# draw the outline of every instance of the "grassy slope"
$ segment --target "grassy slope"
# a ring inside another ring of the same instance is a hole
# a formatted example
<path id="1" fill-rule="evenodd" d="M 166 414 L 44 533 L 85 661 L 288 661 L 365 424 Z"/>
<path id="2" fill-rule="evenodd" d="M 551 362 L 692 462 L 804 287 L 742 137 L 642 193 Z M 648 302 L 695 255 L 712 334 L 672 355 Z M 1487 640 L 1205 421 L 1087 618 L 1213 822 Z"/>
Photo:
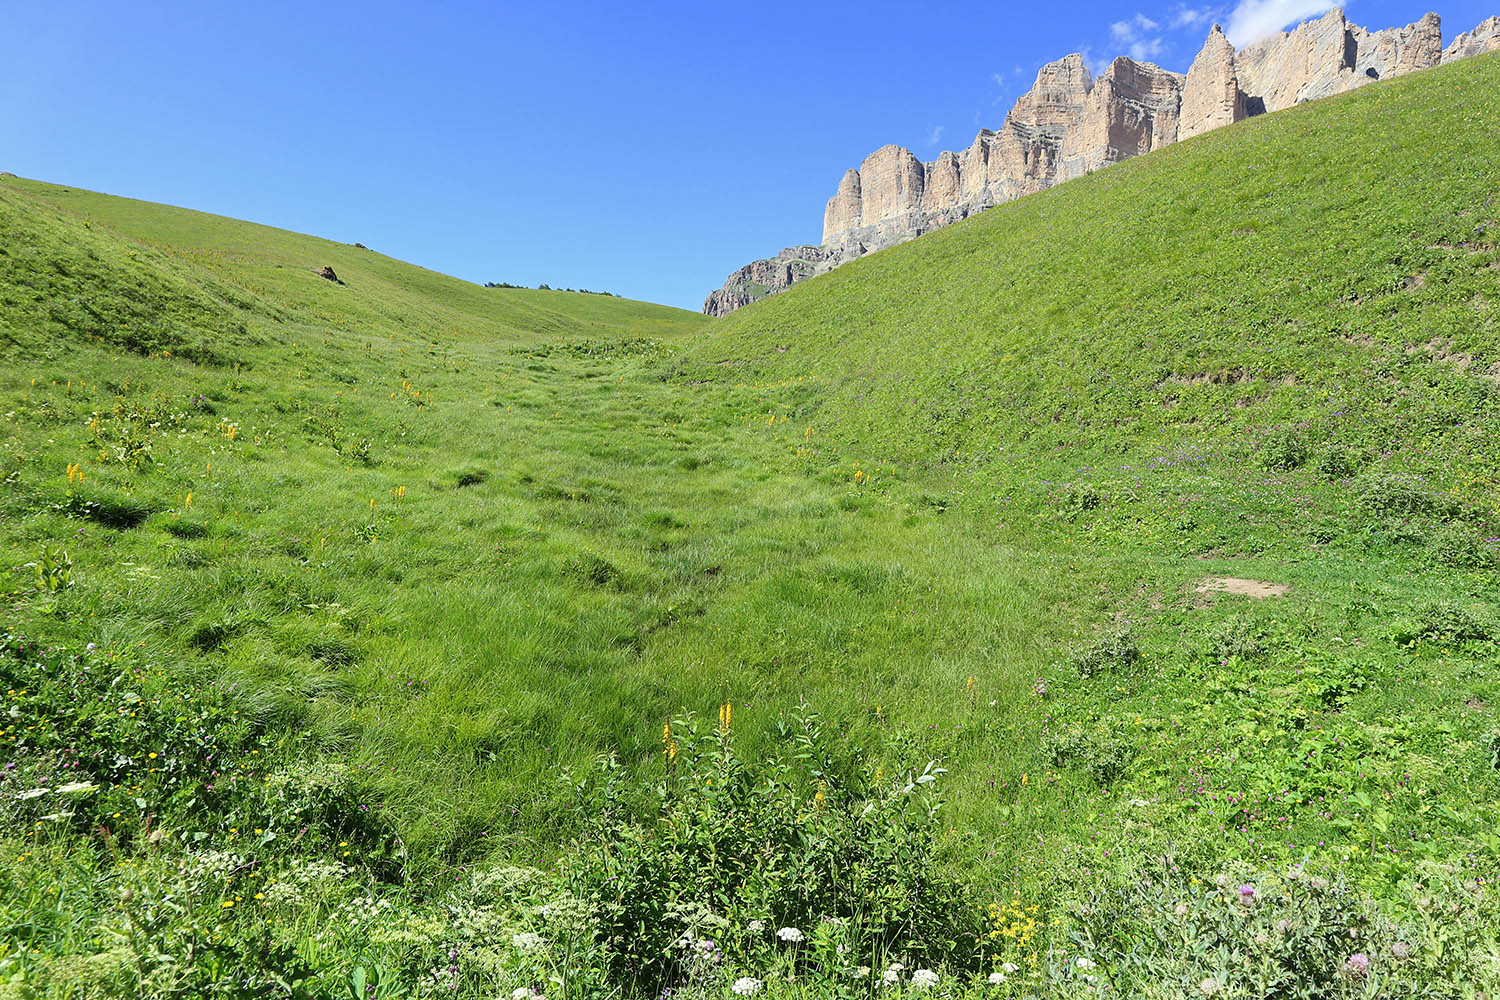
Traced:
<path id="1" fill-rule="evenodd" d="M 817 480 L 742 426 L 764 419 L 760 392 L 681 392 L 646 366 L 702 320 L 689 314 L 594 296 L 476 288 L 336 244 L 179 211 L 18 181 L 5 193 L 23 243 L 52 259 L 89 245 L 105 261 L 149 252 L 182 301 L 206 316 L 242 301 L 213 350 L 245 370 L 133 355 L 52 332 L 45 340 L 12 313 L 23 363 L 7 367 L 11 430 L 6 531 L 15 554 L 13 618 L 30 634 L 195 661 L 247 682 L 265 719 L 312 727 L 348 753 L 424 858 L 437 846 L 468 856 L 495 848 L 473 832 L 501 828 L 527 845 L 551 844 L 551 798 L 537 795 L 536 777 L 606 748 L 649 757 L 664 717 L 734 697 L 748 731 L 805 695 L 819 705 L 932 704 L 943 720 L 982 649 L 1028 664 L 1040 659 L 1033 581 L 1002 573 L 1006 552 L 989 555 L 998 572 L 970 578 L 935 508 L 892 509 L 851 496 L 839 475 Z M 78 574 L 62 613 L 42 613 L 25 594 L 25 567 L 49 540 L 66 541 Z M 69 461 L 86 465 L 82 497 L 152 512 L 136 529 L 96 531 L 64 512 Z M 128 283 L 96 268 L 94 298 L 116 305 Z M 134 469 L 113 457 L 144 436 L 153 456 Z M 986 669 L 989 688 L 1020 687 L 1011 670 Z M 936 594 L 943 605 L 917 617 L 892 614 Z M 339 288 L 310 273 L 326 261 L 348 282 Z M 601 340 L 624 348 L 590 356 Z"/>
<path id="2" fill-rule="evenodd" d="M 819 441 L 819 463 L 875 473 L 871 493 L 897 478 L 937 484 L 981 539 L 1067 556 L 1077 579 L 1071 614 L 1080 632 L 1144 622 L 1144 668 L 1082 680 L 1063 662 L 1034 721 L 1046 732 L 1030 765 L 1060 764 L 1061 778 L 1131 756 L 1114 802 L 1138 795 L 1164 806 L 1147 823 L 1116 804 L 1024 794 L 1001 822 L 1055 834 L 1061 852 L 1085 835 L 1113 841 L 1102 821 L 1172 848 L 1291 858 L 1460 852 L 1433 847 L 1432 810 L 1460 810 L 1462 835 L 1496 847 L 1481 816 L 1497 799 L 1490 646 L 1455 654 L 1469 617 L 1493 621 L 1500 284 L 1500 150 L 1495 145 L 1500 59 L 1483 58 L 1266 117 L 1110 169 L 850 265 L 731 316 L 688 345 L 672 371 L 687 384 L 760 385 L 799 379 L 796 422 L 767 434 L 791 450 Z M 1292 595 L 1267 605 L 1199 596 L 1194 586 L 1206 577 L 1234 575 L 1291 584 Z"/>
<path id="3" fill-rule="evenodd" d="M 779 712 L 805 698 L 860 739 L 945 756 L 953 773 L 953 847 L 979 861 L 973 876 L 1045 900 L 1090 875 L 1168 851 L 1206 871 L 1230 858 L 1343 867 L 1373 884 L 1396 879 L 1420 858 L 1455 859 L 1496 847 L 1487 819 L 1500 790 L 1488 753 L 1496 697 L 1492 558 L 1494 338 L 1498 59 L 1478 59 L 1212 134 L 860 261 L 713 324 L 674 310 L 588 295 L 481 289 L 351 247 L 212 217 L 22 181 L 0 183 L 3 439 L 0 541 L 9 553 L 7 624 L 49 642 L 90 643 L 169 693 L 175 676 L 205 671 L 243 683 L 243 707 L 270 734 L 300 729 L 400 827 L 418 872 L 451 858 L 546 852 L 568 821 L 548 790 L 557 771 L 608 749 L 649 770 L 664 717 L 733 699 L 746 740 L 760 741 Z M 1206 575 L 1246 575 L 1293 585 L 1291 596 L 1264 604 L 1194 592 Z M 57 598 L 34 592 L 28 567 L 51 544 L 66 544 L 76 585 Z M 1066 649 L 1128 622 L 1141 659 L 1095 666 Z M 170 792 L 141 764 L 142 811 L 114 822 L 140 825 Z M 247 817 L 226 815 L 207 834 L 232 848 Z M 337 287 L 310 273 L 326 263 L 348 283 Z"/>

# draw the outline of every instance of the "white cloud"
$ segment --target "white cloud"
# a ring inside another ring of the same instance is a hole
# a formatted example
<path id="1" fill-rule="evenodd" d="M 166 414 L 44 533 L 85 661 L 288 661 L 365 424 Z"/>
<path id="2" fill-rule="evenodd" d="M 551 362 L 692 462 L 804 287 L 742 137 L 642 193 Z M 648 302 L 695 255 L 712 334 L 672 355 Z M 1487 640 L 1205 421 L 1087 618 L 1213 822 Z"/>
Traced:
<path id="1" fill-rule="evenodd" d="M 1231 13 L 1225 29 L 1226 36 L 1237 48 L 1263 38 L 1304 19 L 1324 14 L 1335 6 L 1318 0 L 1242 0 Z"/>
<path id="2" fill-rule="evenodd" d="M 1202 28 L 1210 23 L 1214 12 L 1212 8 L 1193 8 L 1179 3 L 1172 12 L 1169 23 L 1172 30 L 1178 30 L 1190 28 Z"/>
<path id="3" fill-rule="evenodd" d="M 1137 12 L 1132 18 L 1113 23 L 1110 29 L 1113 40 L 1118 44 L 1127 45 L 1137 40 L 1145 34 L 1159 30 L 1159 24 L 1141 13 Z"/>
<path id="4" fill-rule="evenodd" d="M 1130 57 L 1138 61 L 1146 61 L 1158 58 L 1166 48 L 1164 40 L 1160 35 L 1152 34 L 1160 29 L 1159 23 L 1138 12 L 1132 18 L 1113 23 L 1110 27 L 1111 40 L 1116 45 L 1124 48 Z"/>
<path id="5" fill-rule="evenodd" d="M 944 125 L 937 125 L 930 130 L 927 139 L 928 146 L 936 146 L 941 140 L 942 135 L 945 129 Z"/>
<path id="6" fill-rule="evenodd" d="M 1131 44 L 1128 49 L 1128 53 L 1131 58 L 1139 62 L 1150 61 L 1160 58 L 1165 49 L 1165 42 L 1160 36 L 1147 39 L 1142 39 Z"/>
<path id="7" fill-rule="evenodd" d="M 1091 46 L 1085 45 L 1081 47 L 1080 54 L 1092 76 L 1097 77 L 1107 69 L 1113 60 L 1109 59 L 1096 57 Z"/>

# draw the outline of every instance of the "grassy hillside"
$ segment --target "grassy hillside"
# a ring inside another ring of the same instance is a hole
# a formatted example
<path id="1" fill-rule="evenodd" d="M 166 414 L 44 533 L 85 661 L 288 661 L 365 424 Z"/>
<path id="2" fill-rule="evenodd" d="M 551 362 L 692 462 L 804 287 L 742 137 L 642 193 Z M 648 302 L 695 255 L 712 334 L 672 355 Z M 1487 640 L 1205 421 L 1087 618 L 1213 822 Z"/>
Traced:
<path id="1" fill-rule="evenodd" d="M 0 781 L 0 996 L 725 995 L 736 978 L 775 992 L 870 996 L 894 961 L 897 990 L 921 990 L 916 966 L 938 970 L 941 990 L 1005 996 L 1471 996 L 1500 975 L 1494 820 L 1500 789 L 1495 434 L 1500 286 L 1500 58 L 1474 59 L 1210 134 L 859 261 L 709 325 L 691 313 L 601 296 L 477 287 L 357 248 L 211 216 L 10 178 L 0 182 L 0 592 L 6 593 L 4 771 Z"/>

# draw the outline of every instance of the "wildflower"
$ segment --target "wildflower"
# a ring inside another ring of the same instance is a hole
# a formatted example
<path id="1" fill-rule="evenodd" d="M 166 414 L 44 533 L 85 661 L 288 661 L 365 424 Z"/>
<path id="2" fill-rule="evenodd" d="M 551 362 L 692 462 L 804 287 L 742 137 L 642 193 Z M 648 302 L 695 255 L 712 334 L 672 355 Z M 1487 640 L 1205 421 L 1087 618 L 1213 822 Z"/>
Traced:
<path id="1" fill-rule="evenodd" d="M 1239 888 L 1239 901 L 1244 905 L 1248 906 L 1253 903 L 1256 895 L 1256 890 L 1253 884 L 1242 884 Z"/>
<path id="2" fill-rule="evenodd" d="M 751 933 L 761 933 L 764 929 L 764 923 L 758 919 L 749 921 L 746 927 L 747 931 Z"/>
<path id="3" fill-rule="evenodd" d="M 1019 966 L 1011 962 L 1006 962 L 1001 965 L 1001 971 L 1009 975 L 1014 974 L 1019 971 Z"/>
<path id="4" fill-rule="evenodd" d="M 992 985 L 999 986 L 1007 981 L 1007 977 L 1005 973 L 997 971 L 990 974 L 987 981 Z"/>
<path id="5" fill-rule="evenodd" d="M 728 732 L 731 727 L 732 721 L 732 702 L 726 702 L 719 709 L 720 728 L 722 732 Z"/>
<path id="6" fill-rule="evenodd" d="M 537 950 L 542 947 L 543 941 L 540 935 L 533 932 L 521 932 L 512 936 L 512 945 L 523 952 L 529 952 Z"/>
<path id="7" fill-rule="evenodd" d="M 1217 994 L 1219 990 L 1219 984 L 1212 978 L 1204 978 L 1198 985 L 1199 993 L 1206 997 L 1211 997 Z"/>
<path id="8" fill-rule="evenodd" d="M 95 790 L 96 786 L 90 782 L 73 782 L 56 787 L 56 793 L 61 795 L 78 794 L 86 794 Z"/>
<path id="9" fill-rule="evenodd" d="M 1370 965 L 1370 959 L 1363 953 L 1355 953 L 1346 960 L 1344 967 L 1347 974 L 1352 978 L 1362 978 L 1367 972 Z"/>
<path id="10" fill-rule="evenodd" d="M 759 979 L 747 976 L 736 979 L 731 987 L 732 992 L 739 996 L 752 996 L 759 991 L 763 984 Z"/>
<path id="11" fill-rule="evenodd" d="M 1075 966 L 1080 970 L 1085 971 L 1089 971 L 1096 968 L 1096 963 L 1092 960 L 1081 955 L 1075 962 Z"/>
<path id="12" fill-rule="evenodd" d="M 913 989 L 922 990 L 935 986 L 939 980 L 938 974 L 928 969 L 918 969 L 913 972 L 911 979 L 911 984 Z"/>
<path id="13" fill-rule="evenodd" d="M 511 1000 L 530 1000 L 532 994 L 530 989 L 526 987 L 519 987 L 511 992 Z"/>
<path id="14" fill-rule="evenodd" d="M 801 930 L 794 927 L 783 927 L 777 931 L 777 937 L 784 942 L 793 943 L 799 943 L 803 941 L 805 936 Z"/>
<path id="15" fill-rule="evenodd" d="M 1405 941 L 1398 941 L 1391 946 L 1391 953 L 1393 958 L 1399 962 L 1404 962 L 1409 958 L 1411 953 L 1410 947 Z"/>
<path id="16" fill-rule="evenodd" d="M 904 968 L 900 963 L 894 963 L 882 973 L 882 983 L 885 985 L 893 985 L 898 983 L 900 979 L 900 975 Z"/>

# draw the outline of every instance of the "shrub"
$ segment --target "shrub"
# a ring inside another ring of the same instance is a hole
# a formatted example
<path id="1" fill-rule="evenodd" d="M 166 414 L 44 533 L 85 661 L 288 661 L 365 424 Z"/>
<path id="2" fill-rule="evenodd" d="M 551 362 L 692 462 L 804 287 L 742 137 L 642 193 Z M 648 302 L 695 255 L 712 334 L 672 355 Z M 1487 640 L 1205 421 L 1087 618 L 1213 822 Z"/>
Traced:
<path id="1" fill-rule="evenodd" d="M 889 781 L 862 774 L 858 759 L 826 737 L 815 714 L 782 724 L 777 743 L 790 749 L 789 757 L 750 761 L 738 754 L 727 719 L 721 712 L 721 725 L 707 733 L 692 720 L 679 721 L 664 732 L 666 774 L 644 794 L 633 819 L 626 793 L 638 789 L 610 759 L 577 785 L 579 813 L 596 818 L 564 863 L 569 890 L 590 908 L 610 981 L 630 994 L 655 996 L 691 978 L 698 955 L 717 951 L 732 965 L 761 969 L 788 959 L 795 969 L 838 972 L 896 952 L 934 962 L 971 953 L 978 936 L 978 911 L 962 884 L 946 875 L 933 856 L 942 825 L 934 786 L 944 771 L 934 763 L 894 771 Z M 781 927 L 799 932 L 776 936 Z"/>
<path id="2" fill-rule="evenodd" d="M 1429 556 L 1435 564 L 1452 568 L 1469 569 L 1489 568 L 1496 563 L 1496 552 L 1495 543 L 1474 529 L 1460 522 L 1449 522 L 1437 528 L 1428 539 L 1427 548 Z"/>
<path id="3" fill-rule="evenodd" d="M 1295 468 L 1303 464 L 1309 456 L 1309 448 L 1305 439 L 1300 432 L 1289 429 L 1277 429 L 1262 440 L 1259 449 L 1259 455 L 1262 465 L 1269 469 L 1286 470 Z"/>
<path id="4" fill-rule="evenodd" d="M 1380 517 L 1405 518 L 1428 515 L 1452 516 L 1458 513 L 1458 503 L 1451 498 L 1439 496 L 1417 482 L 1406 477 L 1388 477 L 1368 478 L 1357 486 L 1356 505 L 1365 512 Z"/>
<path id="5" fill-rule="evenodd" d="M 1338 879 L 1324 879 L 1295 867 L 1283 873 L 1237 869 L 1201 882 L 1170 870 L 1147 872 L 1129 882 L 1094 889 L 1073 911 L 1075 939 L 1090 967 L 1106 972 L 1114 995 L 1149 998 L 1196 996 L 1245 996 L 1316 1000 L 1362 996 L 1469 996 L 1496 971 L 1491 946 L 1497 913 L 1492 891 L 1437 868 L 1419 869 L 1404 890 L 1419 902 L 1407 925 L 1386 918 L 1371 900 Z M 1065 963 L 1055 962 L 1047 978 L 1063 979 Z M 1442 984 L 1448 989 L 1429 991 L 1427 984 Z"/>
<path id="6" fill-rule="evenodd" d="M 1331 479 L 1344 479 L 1355 475 L 1368 461 L 1368 456 L 1360 451 L 1340 445 L 1332 445 L 1318 453 L 1313 460 L 1313 469 Z"/>
<path id="7" fill-rule="evenodd" d="M 1072 664 L 1080 676 L 1086 679 L 1104 671 L 1124 668 L 1135 664 L 1141 656 L 1138 646 L 1130 630 L 1126 627 L 1111 631 L 1075 651 L 1071 657 Z"/>
<path id="8" fill-rule="evenodd" d="M 1098 784 L 1107 787 L 1123 776 L 1135 753 L 1134 749 L 1126 742 L 1111 735 L 1094 735 L 1077 728 L 1057 730 L 1049 735 L 1043 746 L 1043 756 L 1049 765 L 1059 768 L 1073 766 L 1080 768 Z"/>
<path id="9" fill-rule="evenodd" d="M 1077 516 L 1097 509 L 1103 504 L 1104 498 L 1092 484 L 1080 484 L 1069 487 L 1063 491 L 1059 501 L 1059 507 L 1062 512 L 1070 516 Z"/>
<path id="10" fill-rule="evenodd" d="M 1224 661 L 1232 659 L 1249 660 L 1266 652 L 1267 639 L 1265 629 L 1258 623 L 1240 616 L 1236 616 L 1211 628 L 1206 637 L 1204 652 L 1209 659 L 1216 661 Z"/>
<path id="11" fill-rule="evenodd" d="M 1484 641 L 1493 639 L 1495 622 L 1478 614 L 1469 608 L 1448 602 L 1432 602 L 1420 608 L 1411 616 L 1397 624 L 1393 637 L 1398 643 L 1409 644 L 1418 641 L 1430 641 L 1452 645 L 1472 641 Z"/>
<path id="12" fill-rule="evenodd" d="M 1303 532 L 1308 541 L 1320 545 L 1326 545 L 1335 541 L 1342 532 L 1343 526 L 1340 521 L 1330 518 L 1319 518 L 1306 524 Z"/>

